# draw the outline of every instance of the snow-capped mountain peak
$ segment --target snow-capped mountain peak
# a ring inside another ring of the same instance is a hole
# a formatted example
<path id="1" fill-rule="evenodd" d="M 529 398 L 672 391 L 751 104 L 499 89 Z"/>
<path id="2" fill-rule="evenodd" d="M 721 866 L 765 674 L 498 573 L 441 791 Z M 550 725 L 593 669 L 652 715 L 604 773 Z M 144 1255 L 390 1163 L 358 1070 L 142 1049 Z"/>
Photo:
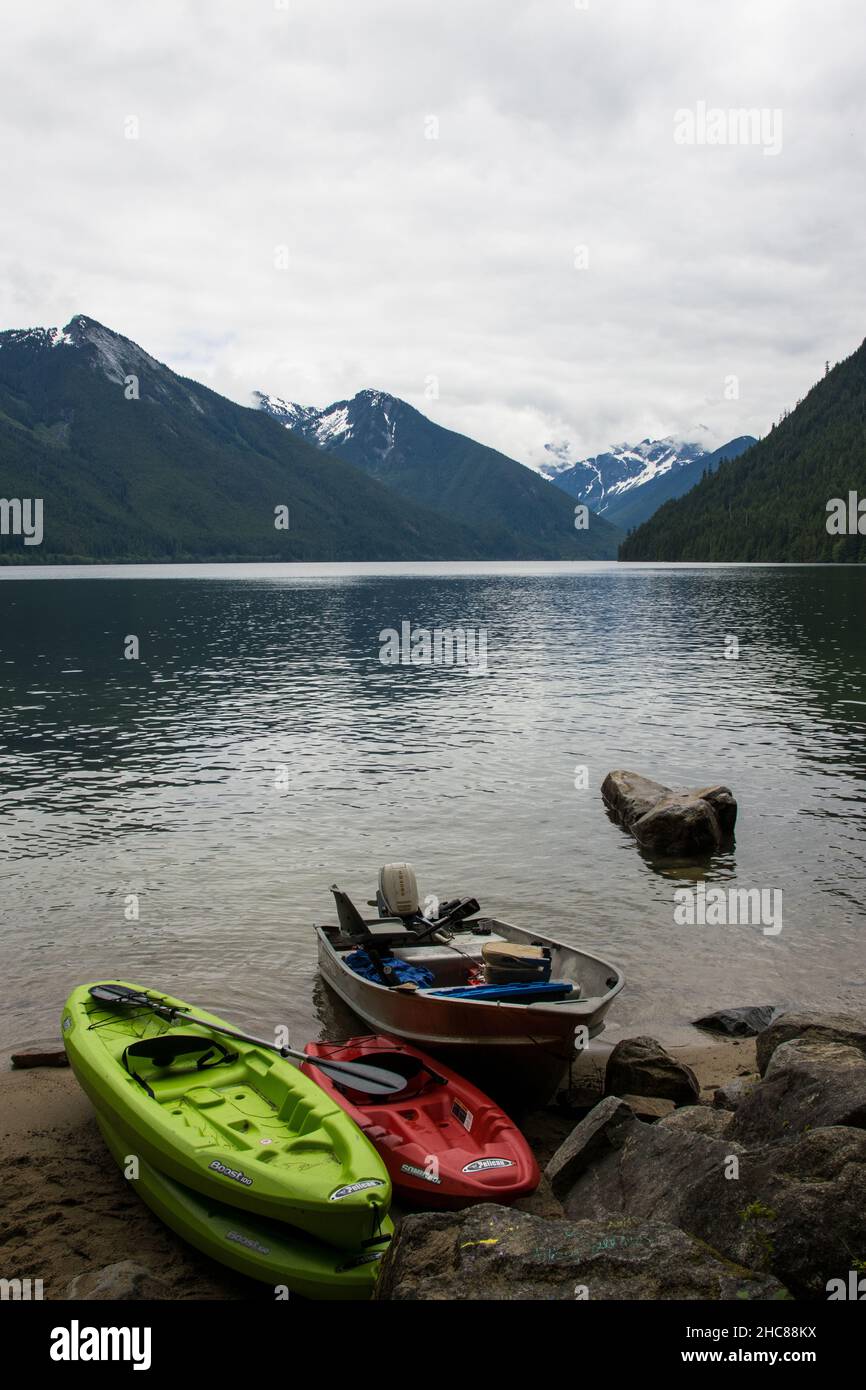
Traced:
<path id="1" fill-rule="evenodd" d="M 383 391 L 366 388 L 351 398 L 317 409 L 261 392 L 253 393 L 257 406 L 327 454 L 336 454 L 384 481 L 404 486 L 410 476 L 426 504 L 437 505 L 442 491 L 436 484 L 443 455 L 447 455 L 455 438 L 403 401 Z M 713 452 L 708 431 L 697 425 L 686 439 L 672 435 L 663 439 L 644 438 L 637 444 L 621 443 L 592 458 L 578 458 L 574 447 L 566 438 L 546 445 L 544 462 L 525 473 L 537 472 L 549 483 L 617 526 L 631 525 L 647 516 L 668 497 L 679 495 L 699 480 L 703 466 L 712 469 L 722 456 L 732 456 L 746 447 L 750 440 L 733 441 L 722 450 Z"/>
<path id="2" fill-rule="evenodd" d="M 327 451 L 336 452 L 348 441 L 363 437 L 367 452 L 384 460 L 395 449 L 398 418 L 403 403 L 387 392 L 368 388 L 358 392 L 352 399 L 336 402 L 321 409 L 309 407 L 258 391 L 253 393 L 256 404 L 290 429 L 299 432 L 308 441 Z"/>
<path id="3" fill-rule="evenodd" d="M 166 370 L 153 358 L 135 343 L 85 315 L 80 314 L 73 317 L 64 327 L 15 329 L 0 333 L 0 349 L 6 345 L 27 345 L 38 350 L 62 348 L 80 350 L 86 354 L 91 366 L 102 371 L 109 380 L 123 385 L 129 373 L 140 374 L 147 370 L 153 378 Z"/>
<path id="4" fill-rule="evenodd" d="M 712 448 L 709 431 L 703 426 L 695 426 L 687 439 L 673 436 L 658 440 L 646 438 L 635 444 L 623 443 L 612 446 L 608 451 L 590 458 L 576 458 L 567 440 L 545 446 L 551 458 L 541 463 L 539 470 L 551 483 L 615 524 L 625 527 L 639 524 L 665 501 L 683 494 L 699 481 L 703 470 L 713 471 L 723 459 L 735 457 L 755 441 L 749 436 L 740 437 L 717 449 Z"/>
<path id="5" fill-rule="evenodd" d="M 309 420 L 313 420 L 318 417 L 319 412 L 313 407 L 305 407 L 281 397 L 259 391 L 253 391 L 252 396 L 254 408 L 260 409 L 278 420 L 290 429 L 296 428 Z"/>
<path id="6" fill-rule="evenodd" d="M 568 441 L 561 441 L 545 446 L 551 458 L 540 465 L 539 472 L 596 511 L 603 513 L 615 497 L 642 486 L 672 471 L 692 464 L 710 452 L 704 445 L 694 440 L 680 440 L 671 436 L 660 440 L 645 438 L 637 444 L 622 443 L 612 446 L 607 452 L 588 458 L 576 458 Z"/>

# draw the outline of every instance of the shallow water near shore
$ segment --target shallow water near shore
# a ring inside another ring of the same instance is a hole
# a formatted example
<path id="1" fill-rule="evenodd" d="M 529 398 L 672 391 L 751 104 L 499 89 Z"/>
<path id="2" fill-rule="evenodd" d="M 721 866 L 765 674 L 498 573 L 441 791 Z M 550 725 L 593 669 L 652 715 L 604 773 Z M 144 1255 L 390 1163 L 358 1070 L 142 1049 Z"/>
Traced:
<path id="1" fill-rule="evenodd" d="M 558 935 L 622 964 L 629 979 L 604 1036 L 648 1031 L 672 1044 L 695 1038 L 688 1021 L 725 1004 L 793 1002 L 861 1011 L 866 1003 L 866 739 L 866 575 L 857 568 L 596 565 L 109 567 L 0 573 L 0 844 L 2 891 L 0 1049 L 55 1040 L 61 1003 L 74 983 L 110 975 L 164 988 L 267 1031 L 284 1022 L 300 1044 L 339 1022 L 317 977 L 312 922 L 332 919 L 329 883 L 337 881 L 363 906 L 382 861 L 412 859 L 424 893 L 477 895 L 485 911 Z M 632 767 L 669 784 L 728 783 L 741 804 L 735 847 L 706 865 L 652 864 L 605 814 L 598 788 L 607 770 Z M 675 921 L 674 891 L 702 879 L 721 886 L 783 891 L 783 927 L 771 937 L 759 926 L 682 926 Z M 421 627 L 486 629 L 488 669 L 382 665 L 379 633 L 405 621 Z M 139 640 L 139 660 L 123 658 L 128 636 Z"/>

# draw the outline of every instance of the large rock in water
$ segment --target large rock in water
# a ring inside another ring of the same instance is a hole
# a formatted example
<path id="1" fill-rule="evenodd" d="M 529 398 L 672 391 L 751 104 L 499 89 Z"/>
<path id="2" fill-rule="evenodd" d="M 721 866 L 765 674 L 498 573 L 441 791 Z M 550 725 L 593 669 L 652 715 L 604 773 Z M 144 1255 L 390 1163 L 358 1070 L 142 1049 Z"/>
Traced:
<path id="1" fill-rule="evenodd" d="M 703 855 L 712 853 L 721 845 L 723 837 L 717 820 L 709 803 L 701 799 L 672 794 L 660 801 L 629 828 L 642 848 L 655 854 L 677 856 Z"/>
<path id="2" fill-rule="evenodd" d="M 619 770 L 607 774 L 601 789 L 606 805 L 644 849 L 655 853 L 669 855 L 702 855 L 717 850 L 734 831 L 738 806 L 729 788 L 717 785 L 694 789 L 672 789 L 634 772 Z"/>
<path id="3" fill-rule="evenodd" d="M 401 1224 L 380 1269 L 374 1296 L 377 1300 L 629 1300 L 702 1300 L 783 1299 L 787 1293 L 775 1278 L 726 1262 L 714 1251 L 669 1224 L 615 1219 L 550 1222 L 491 1203 L 459 1212 L 409 1215 Z"/>
<path id="4" fill-rule="evenodd" d="M 665 796 L 670 793 L 670 788 L 637 773 L 626 771 L 614 771 L 607 774 L 602 784 L 601 791 L 605 802 L 625 827 L 630 828 L 633 823 L 644 815 Z"/>
<path id="5" fill-rule="evenodd" d="M 801 1038 L 807 1041 L 829 1041 L 856 1048 L 866 1055 L 866 1019 L 842 1014 L 838 1015 L 807 1011 L 790 1011 L 776 1018 L 765 1031 L 759 1034 L 756 1049 L 759 1072 L 764 1073 L 776 1048 L 795 1038 Z"/>
<path id="6" fill-rule="evenodd" d="M 692 1069 L 670 1056 L 656 1040 L 650 1037 L 626 1038 L 615 1045 L 608 1059 L 605 1072 L 604 1092 L 606 1096 L 647 1096 L 671 1100 L 678 1105 L 692 1105 L 700 1096 L 700 1086 Z"/>

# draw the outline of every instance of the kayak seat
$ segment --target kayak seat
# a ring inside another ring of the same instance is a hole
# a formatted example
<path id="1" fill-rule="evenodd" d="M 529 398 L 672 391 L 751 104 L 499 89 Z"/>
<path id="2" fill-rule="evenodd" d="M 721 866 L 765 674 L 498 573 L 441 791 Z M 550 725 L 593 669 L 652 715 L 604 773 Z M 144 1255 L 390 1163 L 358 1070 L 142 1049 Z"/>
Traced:
<path id="1" fill-rule="evenodd" d="M 141 1039 L 127 1046 L 122 1055 L 122 1064 L 132 1078 L 154 1099 L 155 1095 L 150 1082 L 167 1074 L 175 1076 L 195 1073 L 234 1063 L 239 1055 L 231 1051 L 216 1039 L 208 1039 L 189 1034 L 163 1033 L 150 1038 Z M 153 1063 L 153 1069 L 143 1075 L 136 1068 L 143 1060 Z M 188 1059 L 194 1056 L 196 1060 L 192 1066 L 174 1067 L 178 1059 Z"/>
<path id="2" fill-rule="evenodd" d="M 393 1104 L 395 1100 L 406 1100 L 421 1093 L 431 1086 L 446 1085 L 445 1079 L 437 1073 L 424 1066 L 420 1060 L 405 1052 L 382 1052 L 363 1056 L 364 1064 L 373 1067 L 380 1066 L 405 1078 L 406 1084 L 400 1091 L 382 1098 L 382 1103 Z M 355 1100 L 369 1108 L 376 1104 L 376 1098 L 366 1093 L 357 1092 L 348 1083 L 334 1082 L 338 1090 L 350 1099 Z M 313 1066 L 317 1059 L 313 1058 Z"/>

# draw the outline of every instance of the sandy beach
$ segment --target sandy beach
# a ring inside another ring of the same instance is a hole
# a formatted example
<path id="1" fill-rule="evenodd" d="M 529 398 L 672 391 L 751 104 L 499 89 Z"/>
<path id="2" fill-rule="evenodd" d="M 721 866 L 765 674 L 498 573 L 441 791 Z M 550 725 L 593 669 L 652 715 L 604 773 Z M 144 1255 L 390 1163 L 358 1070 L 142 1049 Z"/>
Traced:
<path id="1" fill-rule="evenodd" d="M 147 1209 L 112 1161 L 99 1133 L 92 1108 L 69 1068 L 0 1071 L 0 1161 L 4 1174 L 4 1198 L 0 1229 L 4 1278 L 42 1279 L 44 1299 L 67 1299 L 72 1281 L 82 1279 L 77 1294 L 88 1297 L 88 1284 L 104 1267 L 129 1260 L 149 1271 L 151 1278 L 142 1283 L 138 1296 L 179 1300 L 261 1299 L 273 1297 L 271 1290 L 214 1263 L 181 1241 Z M 754 1040 L 722 1040 L 702 1047 L 669 1048 L 671 1054 L 693 1067 L 702 1086 L 702 1099 L 710 1100 L 716 1086 L 755 1069 Z M 553 1106 L 526 1118 L 523 1127 L 542 1167 L 580 1117 Z M 545 1196 L 541 1193 L 519 1205 L 539 1211 Z"/>
<path id="2" fill-rule="evenodd" d="M 0 1150 L 5 1177 L 3 1210 L 0 1227 L 4 1277 L 42 1279 L 44 1299 L 65 1299 L 72 1280 L 120 1261 L 132 1260 L 150 1270 L 160 1283 L 142 1290 L 149 1296 L 170 1299 L 236 1299 L 262 1296 L 256 1284 L 220 1267 L 183 1243 L 149 1211 L 116 1167 L 98 1131 L 93 1109 L 69 1068 L 4 1071 L 0 1076 Z"/>

